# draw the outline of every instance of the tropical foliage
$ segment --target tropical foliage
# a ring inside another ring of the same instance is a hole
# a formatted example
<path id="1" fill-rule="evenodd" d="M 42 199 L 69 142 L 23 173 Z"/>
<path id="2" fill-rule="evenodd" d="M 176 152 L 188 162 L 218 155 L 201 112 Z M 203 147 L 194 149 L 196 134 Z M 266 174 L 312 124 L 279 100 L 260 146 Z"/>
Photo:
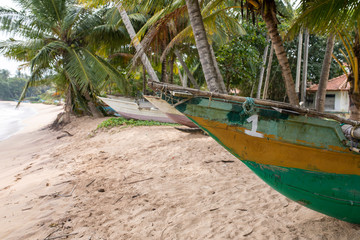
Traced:
<path id="1" fill-rule="evenodd" d="M 103 10 L 90 11 L 70 0 L 15 0 L 23 9 L 22 11 L 0 8 L 0 28 L 14 35 L 20 36 L 24 40 L 16 40 L 12 38 L 0 44 L 0 50 L 7 56 L 27 62 L 31 70 L 31 75 L 20 98 L 20 102 L 24 97 L 29 87 L 50 82 L 66 95 L 66 104 L 65 109 L 66 113 L 65 122 L 70 122 L 70 112 L 74 109 L 85 111 L 94 115 L 98 114 L 95 104 L 96 95 L 109 79 L 123 85 L 121 89 L 126 89 L 124 79 L 121 73 L 98 54 L 97 47 L 102 43 L 109 45 L 116 43 L 116 39 L 121 39 L 125 36 L 122 31 L 104 25 L 103 17 L 107 11 Z"/>
<path id="2" fill-rule="evenodd" d="M 360 5 L 359 1 L 351 0 L 314 0 L 308 1 L 302 0 L 299 9 L 301 13 L 294 25 L 292 32 L 297 31 L 300 27 L 305 26 L 313 32 L 320 34 L 336 33 L 341 40 L 345 49 L 343 51 L 344 56 L 351 71 L 348 77 L 348 79 L 351 85 L 351 97 L 354 104 L 354 108 L 352 112 L 352 118 L 359 120 L 360 118 L 360 92 L 359 85 L 360 73 L 359 69 L 360 49 L 360 39 L 359 35 L 360 31 Z M 344 65 L 341 61 L 340 65 Z M 347 71 L 344 72 L 348 75 Z"/>
<path id="3" fill-rule="evenodd" d="M 20 98 L 23 89 L 27 82 L 29 77 L 26 75 L 22 74 L 19 72 L 14 76 L 10 76 L 10 72 L 9 71 L 5 69 L 1 69 L 0 72 L 0 100 L 16 100 Z M 39 99 L 39 95 L 43 94 L 47 88 L 41 88 L 37 87 L 39 88 L 30 88 L 27 92 L 26 97 L 28 98 L 35 99 Z"/>
<path id="4" fill-rule="evenodd" d="M 348 78 L 352 82 L 353 96 L 359 95 L 358 74 L 359 39 L 358 34 L 358 5 L 356 1 L 348 1 L 342 5 L 331 0 L 319 0 L 303 1 L 296 13 L 287 0 L 243 0 L 239 1 L 221 0 L 212 1 L 174 0 L 152 1 L 138 0 L 134 1 L 122 0 L 115 3 L 105 0 L 80 1 L 84 6 L 72 0 L 16 0 L 24 11 L 0 8 L 0 29 L 7 31 L 14 36 L 21 36 L 20 40 L 12 38 L 0 44 L 0 49 L 6 56 L 25 61 L 31 69 L 31 75 L 20 98 L 24 97 L 30 86 L 45 84 L 54 86 L 58 92 L 66 96 L 66 111 L 69 115 L 73 110 L 98 115 L 96 95 L 110 93 L 124 93 L 137 95 L 145 85 L 147 71 L 152 79 L 154 75 L 162 81 L 188 86 L 206 88 L 212 91 L 226 92 L 236 88 L 242 95 L 249 96 L 257 89 L 264 50 L 267 43 L 265 39 L 269 35 L 277 57 L 272 61 L 268 97 L 275 100 L 288 101 L 293 104 L 299 103 L 294 89 L 294 81 L 298 48 L 297 39 L 285 41 L 283 37 L 289 28 L 291 17 L 298 16 L 290 32 L 294 37 L 302 27 L 308 27 L 310 31 L 308 78 L 312 83 L 317 83 L 321 72 L 327 33 L 332 31 L 338 33 L 339 37 L 335 44 L 333 55 L 339 63 L 347 62 L 352 71 Z M 340 67 L 332 60 L 329 78 L 340 75 Z M 331 19 L 323 13 L 322 9 L 328 9 L 329 14 L 340 13 L 335 18 Z M 146 65 L 143 52 L 149 57 Z M 196 40 L 200 31 L 202 37 Z M 141 45 L 141 49 L 132 47 Z M 202 30 L 197 29 L 202 24 Z M 143 71 L 143 64 L 147 70 Z M 129 36 L 129 28 L 132 32 Z"/>
<path id="5" fill-rule="evenodd" d="M 178 124 L 170 123 L 166 123 L 154 121 L 149 121 L 130 119 L 126 119 L 121 117 L 117 117 L 117 118 L 112 117 L 112 118 L 107 119 L 101 123 L 97 126 L 97 129 L 104 129 L 102 128 L 109 129 L 118 126 L 128 127 L 129 126 L 179 126 Z"/>
<path id="6" fill-rule="evenodd" d="M 229 92 L 231 88 L 240 90 L 240 94 L 244 96 L 250 96 L 258 82 L 259 76 L 259 67 L 262 63 L 261 55 L 264 50 L 266 43 L 266 39 L 265 37 L 266 33 L 264 28 L 256 27 L 245 23 L 246 34 L 244 35 L 234 37 L 230 42 L 220 45 L 216 53 L 220 68 L 225 80 L 225 84 Z"/>

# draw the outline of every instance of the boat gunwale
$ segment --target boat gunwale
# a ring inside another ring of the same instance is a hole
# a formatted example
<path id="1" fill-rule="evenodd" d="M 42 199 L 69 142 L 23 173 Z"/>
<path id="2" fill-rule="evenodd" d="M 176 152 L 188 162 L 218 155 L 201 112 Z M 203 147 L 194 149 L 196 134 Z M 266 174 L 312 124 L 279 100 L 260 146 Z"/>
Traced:
<path id="1" fill-rule="evenodd" d="M 271 100 L 264 100 L 253 98 L 255 104 L 260 105 L 279 108 L 281 109 L 294 111 L 299 114 L 308 116 L 335 120 L 339 122 L 349 124 L 355 126 L 359 126 L 360 122 L 354 120 L 348 119 L 329 113 L 325 113 L 317 111 L 313 109 L 306 108 L 302 108 L 286 103 L 279 102 Z M 240 96 L 230 95 L 213 92 L 209 92 L 196 89 L 178 86 L 179 85 L 161 83 L 148 80 L 148 86 L 154 90 L 158 90 L 159 91 L 164 92 L 172 90 L 186 91 L 194 95 L 187 97 L 190 99 L 194 97 L 202 97 L 223 99 L 224 100 L 238 102 L 245 102 L 250 98 Z"/>

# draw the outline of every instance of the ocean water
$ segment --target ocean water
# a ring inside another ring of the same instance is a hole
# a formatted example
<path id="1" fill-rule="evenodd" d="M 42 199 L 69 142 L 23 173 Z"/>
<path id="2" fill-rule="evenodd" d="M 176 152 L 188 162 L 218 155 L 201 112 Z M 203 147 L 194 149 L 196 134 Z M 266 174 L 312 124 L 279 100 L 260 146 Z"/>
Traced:
<path id="1" fill-rule="evenodd" d="M 0 141 L 2 141 L 8 138 L 13 135 L 24 127 L 23 120 L 32 116 L 36 114 L 36 112 L 33 108 L 26 106 L 20 106 L 19 108 L 15 108 L 16 104 L 14 101 L 14 103 L 2 102 L 0 100 Z"/>

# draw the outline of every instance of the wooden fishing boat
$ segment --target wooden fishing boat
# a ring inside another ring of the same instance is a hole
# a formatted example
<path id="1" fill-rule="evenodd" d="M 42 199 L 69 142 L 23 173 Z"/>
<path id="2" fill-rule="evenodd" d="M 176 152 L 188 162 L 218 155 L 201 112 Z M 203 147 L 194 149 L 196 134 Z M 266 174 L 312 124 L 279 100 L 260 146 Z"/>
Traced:
<path id="1" fill-rule="evenodd" d="M 170 105 L 164 100 L 159 97 L 155 96 L 148 95 L 144 95 L 143 97 L 165 114 L 171 119 L 177 123 L 187 126 L 191 128 L 197 128 L 197 125 L 193 123 L 193 122 L 171 105 Z"/>
<path id="2" fill-rule="evenodd" d="M 137 101 L 133 99 L 124 97 L 112 96 L 111 95 L 106 98 L 104 97 L 99 97 L 102 101 L 108 105 L 123 117 L 127 119 L 135 119 L 140 120 L 155 121 L 169 123 L 175 123 L 175 121 L 171 119 L 165 114 L 148 102 L 143 100 L 139 100 Z"/>
<path id="3" fill-rule="evenodd" d="M 150 82 L 149 86 L 160 92 L 163 98 L 199 126 L 225 148 L 245 164 L 262 179 L 273 188 L 287 197 L 306 207 L 336 218 L 353 223 L 360 223 L 360 157 L 357 146 L 357 140 L 346 138 L 342 130 L 341 123 L 358 126 L 359 122 L 324 113 L 320 113 L 313 110 L 295 107 L 288 104 L 206 92 L 177 86 Z"/>

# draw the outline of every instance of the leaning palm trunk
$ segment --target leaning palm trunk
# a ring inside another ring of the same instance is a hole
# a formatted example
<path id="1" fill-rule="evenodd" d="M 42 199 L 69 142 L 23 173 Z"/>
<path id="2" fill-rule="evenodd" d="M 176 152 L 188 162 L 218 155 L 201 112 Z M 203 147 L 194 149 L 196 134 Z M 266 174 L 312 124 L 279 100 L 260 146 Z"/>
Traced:
<path id="1" fill-rule="evenodd" d="M 274 49 L 280 65 L 281 67 L 283 78 L 285 83 L 286 91 L 290 104 L 295 105 L 299 105 L 299 100 L 297 95 L 295 91 L 295 87 L 290 67 L 282 41 L 278 31 L 277 26 L 278 21 L 276 18 L 276 9 L 275 2 L 272 0 L 267 4 L 268 9 L 264 12 L 263 17 L 265 21 L 267 27 L 268 33 L 274 46 Z"/>
<path id="2" fill-rule="evenodd" d="M 196 81 L 192 74 L 183 60 L 181 55 L 179 51 L 176 48 L 174 52 L 179 61 L 190 80 L 192 84 L 193 84 L 195 88 L 199 89 L 199 86 Z"/>
<path id="3" fill-rule="evenodd" d="M 149 60 L 146 55 L 142 46 L 137 37 L 134 29 L 126 12 L 123 8 L 121 3 L 117 4 L 117 8 L 120 13 L 122 19 L 131 39 L 136 51 L 141 53 L 141 60 L 152 80 L 155 81 L 159 82 L 159 80 Z"/>
<path id="4" fill-rule="evenodd" d="M 217 75 L 215 67 L 211 53 L 210 46 L 208 42 L 206 33 L 200 9 L 198 0 L 186 0 L 186 3 L 190 20 L 191 25 L 194 33 L 195 40 L 199 55 L 206 82 L 209 89 L 212 92 L 226 93 L 226 89 L 221 88 L 222 85 L 217 77 Z"/>
<path id="5" fill-rule="evenodd" d="M 69 83 L 66 94 L 65 107 L 64 106 L 65 113 L 63 123 L 66 124 L 70 123 L 70 118 L 72 111 L 72 98 L 71 83 Z"/>
<path id="6" fill-rule="evenodd" d="M 318 88 L 316 95 L 315 107 L 317 111 L 322 112 L 324 112 L 325 108 L 326 90 L 329 77 L 330 70 L 331 64 L 332 54 L 334 46 L 335 35 L 332 33 L 328 36 L 327 42 L 326 49 L 322 67 L 319 83 Z"/>
<path id="7" fill-rule="evenodd" d="M 51 129 L 53 129 L 57 130 L 63 126 L 69 123 L 70 123 L 71 119 L 72 107 L 72 94 L 71 83 L 69 83 L 66 91 L 65 98 L 64 112 L 59 113 L 54 121 L 50 126 Z"/>

